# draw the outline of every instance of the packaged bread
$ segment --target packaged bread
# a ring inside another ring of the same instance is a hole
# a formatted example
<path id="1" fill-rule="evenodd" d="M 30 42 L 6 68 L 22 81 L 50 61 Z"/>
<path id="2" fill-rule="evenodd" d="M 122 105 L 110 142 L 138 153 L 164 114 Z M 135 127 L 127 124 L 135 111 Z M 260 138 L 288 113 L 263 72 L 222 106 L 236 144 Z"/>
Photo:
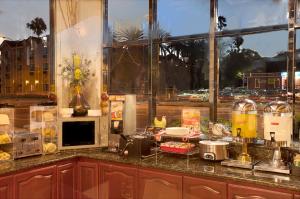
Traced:
<path id="1" fill-rule="evenodd" d="M 47 122 L 54 121 L 54 117 L 52 113 L 48 111 L 44 111 L 46 112 L 43 112 L 43 117 L 45 122 Z"/>
<path id="2" fill-rule="evenodd" d="M 32 133 L 37 133 L 42 134 L 42 128 L 36 128 L 32 130 L 31 129 Z"/>
<path id="3" fill-rule="evenodd" d="M 56 136 L 56 132 L 55 129 L 51 128 L 44 128 L 43 131 L 43 136 L 48 137 L 55 137 Z"/>
<path id="4" fill-rule="evenodd" d="M 38 122 L 42 122 L 43 116 L 43 111 L 37 110 L 38 111 L 33 111 L 32 114 L 33 119 L 34 119 Z"/>
<path id="5" fill-rule="evenodd" d="M 7 160 L 11 159 L 11 155 L 8 153 L 1 150 L 0 151 L 0 160 Z"/>
<path id="6" fill-rule="evenodd" d="M 0 114 L 0 125 L 9 125 L 10 123 L 9 118 L 7 114 Z"/>
<path id="7" fill-rule="evenodd" d="M 11 143 L 11 139 L 9 135 L 6 133 L 1 133 L 0 131 L 0 144 L 4 144 Z"/>

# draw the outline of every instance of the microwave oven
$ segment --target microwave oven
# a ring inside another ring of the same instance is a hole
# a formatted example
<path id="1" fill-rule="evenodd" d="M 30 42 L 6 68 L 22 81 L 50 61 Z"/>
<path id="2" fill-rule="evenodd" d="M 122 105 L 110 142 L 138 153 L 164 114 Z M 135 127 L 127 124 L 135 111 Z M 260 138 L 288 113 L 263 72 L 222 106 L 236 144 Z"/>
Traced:
<path id="1" fill-rule="evenodd" d="M 88 117 L 63 117 L 59 119 L 59 132 L 58 145 L 60 150 L 69 149 L 89 148 L 94 147 L 99 147 L 100 145 L 100 131 L 99 133 L 100 124 L 99 126 L 100 121 L 100 117 L 90 117 L 86 116 Z"/>

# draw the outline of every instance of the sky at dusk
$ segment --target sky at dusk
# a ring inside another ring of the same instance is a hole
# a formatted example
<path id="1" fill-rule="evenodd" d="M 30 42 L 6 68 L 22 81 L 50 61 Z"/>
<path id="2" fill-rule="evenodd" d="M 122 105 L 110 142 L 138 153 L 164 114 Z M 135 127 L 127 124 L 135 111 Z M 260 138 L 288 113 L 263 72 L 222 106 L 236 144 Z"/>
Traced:
<path id="1" fill-rule="evenodd" d="M 238 29 L 248 27 L 253 27 L 280 24 L 287 24 L 287 0 L 219 0 L 219 14 L 225 17 L 227 21 L 227 25 L 226 29 Z M 161 28 L 169 33 L 173 36 L 188 35 L 201 33 L 205 33 L 209 31 L 209 0 L 158 0 L 158 21 Z M 26 23 L 37 17 L 43 18 L 47 25 L 48 29 L 46 33 L 49 34 L 49 0 L 0 0 L 0 36 L 4 36 L 14 40 L 20 40 L 32 35 L 32 32 L 26 28 Z M 132 26 L 143 29 L 147 33 L 148 7 L 148 0 L 109 0 L 109 15 L 110 27 L 115 30 Z M 274 33 L 262 34 L 251 36 L 245 36 L 243 48 L 250 48 L 256 50 L 263 56 L 274 56 L 278 52 L 287 50 L 287 35 L 286 30 Z M 268 47 L 272 44 L 272 48 Z"/>
<path id="2" fill-rule="evenodd" d="M 47 29 L 45 34 L 49 34 L 49 0 L 0 0 L 0 36 L 9 38 L 12 40 L 21 40 L 28 37 L 28 36 L 32 35 L 32 32 L 26 28 L 26 24 L 36 17 L 40 17 L 43 18 L 47 26 Z"/>

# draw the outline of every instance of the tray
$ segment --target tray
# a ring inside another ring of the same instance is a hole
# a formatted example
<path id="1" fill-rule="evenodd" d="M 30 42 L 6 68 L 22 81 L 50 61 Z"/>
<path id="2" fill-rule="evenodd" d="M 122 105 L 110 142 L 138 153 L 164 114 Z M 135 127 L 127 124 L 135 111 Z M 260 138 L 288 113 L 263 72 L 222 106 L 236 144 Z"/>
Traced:
<path id="1" fill-rule="evenodd" d="M 188 148 L 177 148 L 173 147 L 161 146 L 160 149 L 162 152 L 174 153 L 181 154 L 188 154 L 190 152 L 194 151 L 194 148 L 196 147 Z"/>

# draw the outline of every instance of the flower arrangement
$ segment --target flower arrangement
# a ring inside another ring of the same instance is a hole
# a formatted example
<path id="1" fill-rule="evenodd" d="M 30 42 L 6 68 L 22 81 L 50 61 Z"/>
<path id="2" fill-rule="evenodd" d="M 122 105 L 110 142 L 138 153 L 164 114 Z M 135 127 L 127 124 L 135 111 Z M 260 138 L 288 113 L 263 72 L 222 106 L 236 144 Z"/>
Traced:
<path id="1" fill-rule="evenodd" d="M 74 95 L 70 103 L 69 102 L 69 107 L 73 107 L 73 116 L 83 116 L 87 115 L 88 111 L 90 108 L 81 91 L 82 88 L 86 82 L 89 78 L 90 74 L 90 70 L 89 67 L 92 61 L 85 59 L 82 61 L 80 56 L 76 54 L 73 54 L 72 58 L 74 59 L 71 61 L 67 59 L 65 59 L 65 65 L 62 69 L 62 77 L 70 82 L 70 87 L 74 89 Z"/>
<path id="2" fill-rule="evenodd" d="M 65 65 L 62 69 L 62 76 L 63 78 L 68 80 L 70 84 L 70 87 L 75 87 L 73 88 L 84 86 L 85 82 L 89 79 L 90 73 L 90 69 L 89 69 L 91 62 L 90 60 L 84 59 L 82 62 L 80 56 L 76 54 L 73 54 L 73 59 L 71 62 L 69 59 L 65 59 Z"/>

